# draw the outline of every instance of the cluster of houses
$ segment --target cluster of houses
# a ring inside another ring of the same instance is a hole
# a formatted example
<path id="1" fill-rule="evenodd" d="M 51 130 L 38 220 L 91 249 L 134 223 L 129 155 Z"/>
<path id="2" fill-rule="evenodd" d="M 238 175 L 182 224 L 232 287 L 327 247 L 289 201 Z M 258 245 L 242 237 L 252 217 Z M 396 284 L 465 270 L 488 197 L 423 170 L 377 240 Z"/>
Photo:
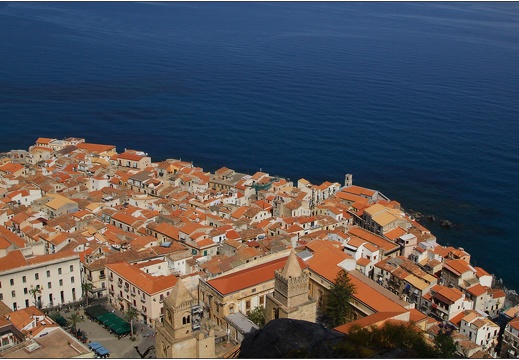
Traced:
<path id="1" fill-rule="evenodd" d="M 460 354 L 466 357 L 494 357 L 502 331 L 495 321 L 505 308 L 505 292 L 493 287 L 493 276 L 470 263 L 470 255 L 464 249 L 441 246 L 431 232 L 406 213 L 397 201 L 391 200 L 378 191 L 354 185 L 348 173 L 343 184 L 328 182 L 316 185 L 304 179 L 294 182 L 259 171 L 250 176 L 224 167 L 212 173 L 176 158 L 154 163 L 145 152 L 127 149 L 119 154 L 114 145 L 88 143 L 82 138 L 53 139 L 40 137 L 28 150 L 14 150 L 1 154 L 0 167 L 0 301 L 14 314 L 25 309 L 46 309 L 81 301 L 88 291 L 89 298 L 106 298 L 110 305 L 124 312 L 131 308 L 138 312 L 138 320 L 150 326 L 171 331 L 162 338 L 170 342 L 180 341 L 179 329 L 190 327 L 189 336 L 215 326 L 227 333 L 230 340 L 239 343 L 254 326 L 246 316 L 258 306 L 267 309 L 267 319 L 290 316 L 316 322 L 326 305 L 326 295 L 340 270 L 346 270 L 357 291 L 351 300 L 352 312 L 349 322 L 335 329 L 346 334 L 353 325 L 367 326 L 381 324 L 388 320 L 410 322 L 424 331 L 431 339 L 446 326 L 450 326 Z M 505 331 L 506 355 L 516 357 L 518 345 L 518 311 L 509 316 Z M 180 308 L 191 303 L 191 313 L 180 318 L 181 325 L 167 324 L 168 302 Z M 159 347 L 158 355 L 172 356 L 170 343 Z M 182 304 L 174 299 L 185 288 L 190 294 Z M 0 320 L 8 326 L 10 314 L 4 314 Z M 4 332 L 9 339 L 17 333 L 12 326 L 12 333 Z"/>

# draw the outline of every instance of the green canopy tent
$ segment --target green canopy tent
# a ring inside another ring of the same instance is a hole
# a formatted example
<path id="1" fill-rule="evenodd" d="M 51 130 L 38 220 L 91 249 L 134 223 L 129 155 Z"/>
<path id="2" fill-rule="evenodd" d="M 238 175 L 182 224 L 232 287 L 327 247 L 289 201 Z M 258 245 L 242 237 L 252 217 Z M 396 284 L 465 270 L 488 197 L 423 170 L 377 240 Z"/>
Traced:
<path id="1" fill-rule="evenodd" d="M 111 317 L 108 316 L 111 315 L 111 314 L 107 312 L 107 313 L 101 315 L 96 318 L 100 323 L 102 323 Z"/>
<path id="2" fill-rule="evenodd" d="M 63 317 L 61 315 L 57 315 L 54 320 L 59 325 L 63 327 L 67 325 L 68 323 L 68 321 Z"/>
<path id="3" fill-rule="evenodd" d="M 130 331 L 126 331 L 126 328 L 130 329 L 130 325 L 124 320 L 118 316 L 112 313 L 107 313 L 102 315 L 97 318 L 105 327 L 109 328 L 113 331 L 119 335 L 125 333 Z"/>
<path id="4" fill-rule="evenodd" d="M 90 317 L 92 318 L 96 318 L 96 319 L 100 316 L 104 314 L 109 313 L 103 306 L 99 305 L 94 305 L 85 309 L 85 313 Z"/>
<path id="5" fill-rule="evenodd" d="M 112 329 L 117 335 L 121 335 L 125 334 L 130 333 L 130 326 L 126 325 L 120 325 L 116 328 L 112 328 Z"/>

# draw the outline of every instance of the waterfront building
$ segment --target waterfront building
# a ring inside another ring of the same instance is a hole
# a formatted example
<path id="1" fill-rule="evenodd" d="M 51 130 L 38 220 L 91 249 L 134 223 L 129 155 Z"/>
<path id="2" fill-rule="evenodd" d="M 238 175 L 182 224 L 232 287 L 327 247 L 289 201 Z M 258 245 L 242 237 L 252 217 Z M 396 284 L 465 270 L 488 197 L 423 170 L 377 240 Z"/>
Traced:
<path id="1" fill-rule="evenodd" d="M 429 293 L 422 296 L 424 311 L 426 314 L 430 314 L 440 320 L 446 321 L 450 320 L 465 310 L 473 310 L 473 302 L 467 299 L 461 291 L 455 288 L 446 287 L 442 285 L 434 285 Z"/>

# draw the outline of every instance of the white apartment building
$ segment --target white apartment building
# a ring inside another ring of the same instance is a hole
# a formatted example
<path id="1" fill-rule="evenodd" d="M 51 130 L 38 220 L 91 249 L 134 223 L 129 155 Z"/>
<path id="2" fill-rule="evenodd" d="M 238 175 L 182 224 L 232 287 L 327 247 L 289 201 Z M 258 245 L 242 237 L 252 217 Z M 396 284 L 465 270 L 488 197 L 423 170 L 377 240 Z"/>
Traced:
<path id="1" fill-rule="evenodd" d="M 80 262 L 79 255 L 70 250 L 51 254 L 37 256 L 25 257 L 20 250 L 13 250 L 0 260 L 0 299 L 14 311 L 35 305 L 43 308 L 71 303 L 80 300 L 82 296 Z"/>
<path id="2" fill-rule="evenodd" d="M 487 318 L 476 311 L 472 310 L 461 320 L 459 333 L 466 335 L 470 340 L 479 345 L 481 345 L 484 350 L 489 350 L 497 345 L 497 339 L 499 331 L 499 326 Z"/>

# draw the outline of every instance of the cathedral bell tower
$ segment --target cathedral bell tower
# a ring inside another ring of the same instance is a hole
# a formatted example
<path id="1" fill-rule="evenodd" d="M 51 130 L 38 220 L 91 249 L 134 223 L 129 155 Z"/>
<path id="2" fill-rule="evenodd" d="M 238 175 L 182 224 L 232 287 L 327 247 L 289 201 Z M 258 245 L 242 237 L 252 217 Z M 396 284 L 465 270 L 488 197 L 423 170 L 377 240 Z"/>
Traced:
<path id="1" fill-rule="evenodd" d="M 286 318 L 304 320 L 314 322 L 316 321 L 316 305 L 315 300 L 308 296 L 308 288 L 309 274 L 301 269 L 296 253 L 292 250 L 283 269 L 275 271 L 275 279 L 274 292 L 267 295 L 266 306 L 266 322 L 276 318 Z"/>
<path id="2" fill-rule="evenodd" d="M 207 334 L 200 330 L 200 307 L 198 302 L 191 293 L 185 286 L 182 280 L 178 279 L 169 296 L 164 299 L 164 317 L 162 325 L 157 326 L 156 347 L 157 358 L 208 358 L 215 357 L 215 353 L 214 332 L 212 331 Z"/>

